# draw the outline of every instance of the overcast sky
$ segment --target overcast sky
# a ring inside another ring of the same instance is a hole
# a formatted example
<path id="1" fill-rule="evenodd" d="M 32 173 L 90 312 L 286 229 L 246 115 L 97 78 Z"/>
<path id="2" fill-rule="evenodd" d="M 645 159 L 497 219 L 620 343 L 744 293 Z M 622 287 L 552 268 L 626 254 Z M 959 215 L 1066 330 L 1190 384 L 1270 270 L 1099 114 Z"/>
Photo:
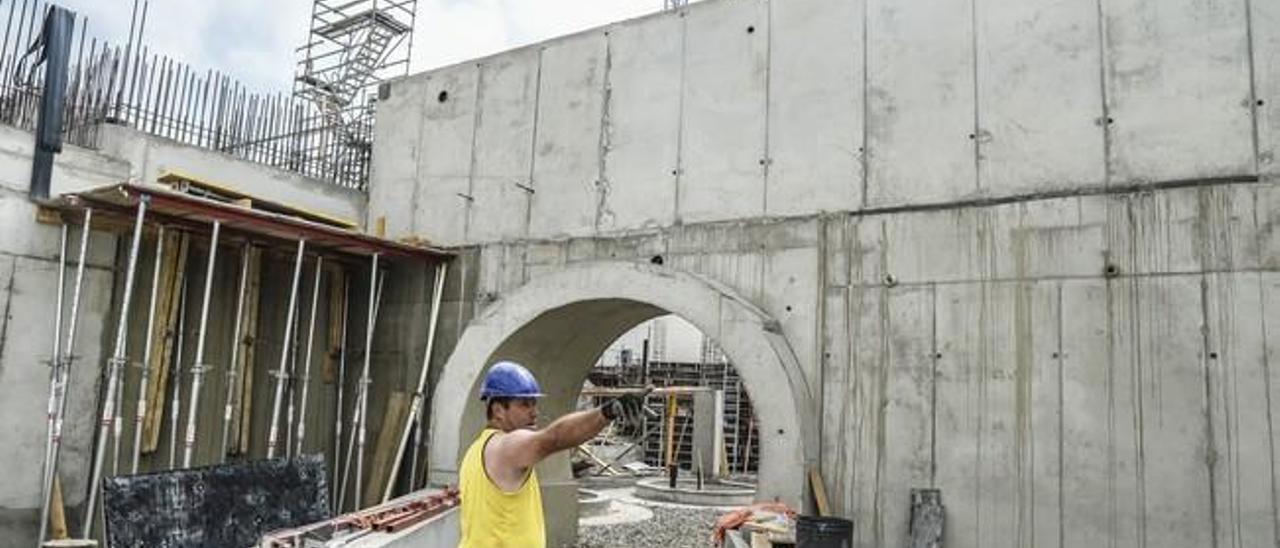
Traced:
<path id="1" fill-rule="evenodd" d="M 288 91 L 297 58 L 294 49 L 305 42 L 312 0 L 151 0 L 144 40 L 154 50 L 191 64 L 201 71 L 212 68 L 229 74 L 262 91 Z M 411 71 L 416 72 L 485 55 L 577 31 L 662 10 L 663 0 L 419 0 Z M 53 0 L 89 18 L 89 33 L 123 43 L 127 40 L 132 0 Z"/>

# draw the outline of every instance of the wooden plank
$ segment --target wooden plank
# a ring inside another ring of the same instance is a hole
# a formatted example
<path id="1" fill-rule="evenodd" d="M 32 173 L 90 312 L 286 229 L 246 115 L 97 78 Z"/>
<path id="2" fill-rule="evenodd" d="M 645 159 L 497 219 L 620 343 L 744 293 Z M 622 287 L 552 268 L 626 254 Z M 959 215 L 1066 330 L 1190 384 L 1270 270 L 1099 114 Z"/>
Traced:
<path id="1" fill-rule="evenodd" d="M 162 319 L 154 328 L 152 340 L 152 359 L 150 364 L 152 380 L 148 385 L 147 410 L 144 424 L 142 453 L 151 453 L 157 449 L 165 405 L 177 325 L 181 287 L 185 276 L 187 257 L 189 250 L 189 236 L 184 233 L 167 233 L 164 249 L 178 251 L 166 253 L 161 269 L 161 286 L 158 291 L 157 316 Z"/>
<path id="2" fill-rule="evenodd" d="M 410 399 L 406 392 L 396 391 L 391 394 L 378 433 L 365 490 L 363 508 L 381 502 L 394 452 L 398 443 L 398 435 L 403 430 Z"/>
<path id="3" fill-rule="evenodd" d="M 232 453 L 242 455 L 248 454 L 250 446 L 252 415 L 254 371 L 256 360 L 257 336 L 261 289 L 262 248 L 252 247 L 249 254 L 248 283 L 246 287 L 245 305 L 241 339 L 244 345 L 240 354 L 241 390 L 237 407 L 237 412 L 233 413 L 232 432 L 236 441 L 230 449 Z"/>
<path id="4" fill-rule="evenodd" d="M 270 200 L 188 174 L 175 171 L 169 171 L 161 174 L 156 180 L 178 191 L 190 193 L 190 189 L 198 189 L 202 195 L 212 195 L 225 201 L 237 204 L 246 200 L 252 204 L 256 204 L 258 209 L 292 216 L 320 223 L 347 229 L 355 229 L 358 225 L 353 221 L 332 216 L 327 214 Z"/>
<path id="5" fill-rule="evenodd" d="M 50 506 L 49 538 L 55 540 L 64 540 L 69 538 L 68 527 L 66 522 L 65 509 L 60 476 L 55 474 L 52 489 L 52 496 Z"/>
<path id="6" fill-rule="evenodd" d="M 336 382 L 337 372 L 340 363 L 342 348 L 345 343 L 342 339 L 343 324 L 346 320 L 343 309 L 343 294 L 346 281 L 346 271 L 340 268 L 334 268 L 330 270 L 329 280 L 328 319 L 328 336 L 329 348 L 325 355 L 322 372 L 325 384 L 332 384 Z"/>
<path id="7" fill-rule="evenodd" d="M 824 482 L 819 469 L 815 467 L 811 467 L 808 474 L 809 480 L 814 497 L 816 508 L 819 516 L 823 517 L 830 516 L 830 507 Z"/>

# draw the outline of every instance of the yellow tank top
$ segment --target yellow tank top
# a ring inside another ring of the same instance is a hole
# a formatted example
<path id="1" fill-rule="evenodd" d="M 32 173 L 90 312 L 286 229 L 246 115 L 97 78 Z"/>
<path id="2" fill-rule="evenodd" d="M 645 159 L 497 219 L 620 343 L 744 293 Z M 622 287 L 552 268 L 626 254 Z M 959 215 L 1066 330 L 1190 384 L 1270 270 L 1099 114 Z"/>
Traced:
<path id="1" fill-rule="evenodd" d="M 546 546 L 546 538 L 540 488 L 536 473 L 531 469 L 525 482 L 514 492 L 505 492 L 491 481 L 484 467 L 483 455 L 484 447 L 499 430 L 490 428 L 484 430 L 468 449 L 462 461 L 459 474 L 459 487 L 461 499 L 461 535 L 460 548 L 541 548 Z"/>

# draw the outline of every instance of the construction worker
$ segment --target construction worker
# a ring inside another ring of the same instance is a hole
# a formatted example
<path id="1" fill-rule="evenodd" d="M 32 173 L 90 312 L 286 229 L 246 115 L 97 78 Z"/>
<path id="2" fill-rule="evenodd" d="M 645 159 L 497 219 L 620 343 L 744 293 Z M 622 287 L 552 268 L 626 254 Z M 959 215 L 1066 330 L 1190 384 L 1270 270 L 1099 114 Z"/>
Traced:
<path id="1" fill-rule="evenodd" d="M 642 410 L 646 390 L 609 400 L 599 407 L 567 414 L 541 429 L 536 428 L 538 399 L 544 396 L 535 377 L 522 365 L 509 361 L 499 361 L 490 367 L 482 383 L 480 397 L 485 403 L 488 424 L 468 449 L 460 465 L 459 486 L 461 501 L 461 548 L 545 547 L 546 537 L 540 489 L 534 465 L 557 452 L 575 447 L 593 438 L 608 424 L 619 417 L 636 418 Z"/>

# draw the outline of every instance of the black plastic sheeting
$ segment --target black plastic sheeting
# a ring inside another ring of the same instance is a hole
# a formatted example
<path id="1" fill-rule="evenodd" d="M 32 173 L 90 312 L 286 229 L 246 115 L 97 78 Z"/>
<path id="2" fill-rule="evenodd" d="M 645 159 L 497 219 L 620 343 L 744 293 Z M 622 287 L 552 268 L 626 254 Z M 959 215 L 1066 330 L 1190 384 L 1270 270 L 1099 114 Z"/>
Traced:
<path id="1" fill-rule="evenodd" d="M 308 455 L 291 459 L 273 459 L 164 472 L 115 477 L 104 480 L 104 512 L 107 548 L 144 548 L 191 547 L 242 548 L 255 545 L 263 534 L 275 530 L 294 527 L 330 518 L 325 465 L 321 455 Z"/>

